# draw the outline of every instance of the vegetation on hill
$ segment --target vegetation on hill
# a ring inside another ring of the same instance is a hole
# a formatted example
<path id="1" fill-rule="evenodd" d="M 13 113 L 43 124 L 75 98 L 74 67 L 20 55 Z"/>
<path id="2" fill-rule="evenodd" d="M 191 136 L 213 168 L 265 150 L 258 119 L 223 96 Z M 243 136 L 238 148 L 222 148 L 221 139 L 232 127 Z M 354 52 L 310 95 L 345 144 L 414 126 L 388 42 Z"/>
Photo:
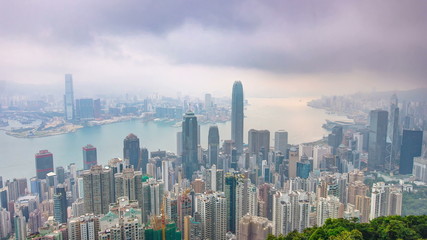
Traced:
<path id="1" fill-rule="evenodd" d="M 403 239 L 408 240 L 427 239 L 427 215 L 421 216 L 408 216 L 404 217 L 400 216 L 394 216 L 380 217 L 373 220 L 369 223 L 357 223 L 356 220 L 336 219 L 328 219 L 323 226 L 307 228 L 301 233 L 294 231 L 285 236 L 280 236 L 276 237 L 271 235 L 266 240 L 350 240 L 394 240 Z"/>
<path id="2" fill-rule="evenodd" d="M 417 189 L 417 191 L 411 192 L 405 192 L 403 193 L 402 214 L 403 216 L 412 215 L 427 215 L 427 188 L 420 188 L 422 189 Z"/>

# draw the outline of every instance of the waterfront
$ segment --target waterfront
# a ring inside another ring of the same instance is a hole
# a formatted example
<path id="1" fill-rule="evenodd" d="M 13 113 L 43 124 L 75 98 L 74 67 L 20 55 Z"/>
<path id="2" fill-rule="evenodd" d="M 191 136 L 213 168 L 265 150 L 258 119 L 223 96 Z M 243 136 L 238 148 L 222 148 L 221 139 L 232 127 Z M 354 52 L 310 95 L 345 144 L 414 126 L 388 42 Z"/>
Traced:
<path id="1" fill-rule="evenodd" d="M 104 164 L 110 159 L 116 157 L 123 157 L 123 139 L 130 133 L 136 134 L 140 139 L 141 146 L 147 148 L 150 152 L 158 149 L 176 152 L 176 133 L 181 129 L 168 124 L 156 122 L 143 122 L 138 119 L 110 124 L 83 128 L 71 133 L 41 138 L 17 138 L 6 135 L 2 130 L 0 134 L 1 157 L 0 162 L 1 166 L 0 173 L 4 180 L 16 177 L 32 177 L 35 173 L 34 154 L 41 149 L 46 149 L 53 153 L 55 166 L 66 166 L 74 161 L 80 169 L 82 165 L 82 146 L 89 143 L 97 147 L 99 163 Z M 273 137 L 276 130 L 283 129 L 289 131 L 289 142 L 293 144 L 315 141 L 326 135 L 327 131 L 321 127 L 325 120 L 346 120 L 346 116 L 329 115 L 324 110 L 308 107 L 306 103 L 313 99 L 285 98 L 249 98 L 245 113 L 245 133 L 244 142 L 247 142 L 247 131 L 252 128 L 257 129 L 268 129 L 271 133 L 271 146 L 274 146 Z M 221 140 L 230 139 L 230 122 L 217 124 L 220 132 Z M 202 124 L 201 129 L 201 145 L 206 149 L 209 124 Z"/>

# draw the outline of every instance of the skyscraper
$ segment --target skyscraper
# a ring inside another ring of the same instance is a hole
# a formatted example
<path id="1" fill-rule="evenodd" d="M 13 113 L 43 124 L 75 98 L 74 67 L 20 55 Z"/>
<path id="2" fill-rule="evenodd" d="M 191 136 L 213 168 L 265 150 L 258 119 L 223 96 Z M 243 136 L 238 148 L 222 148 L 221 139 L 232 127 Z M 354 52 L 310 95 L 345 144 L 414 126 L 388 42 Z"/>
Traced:
<path id="1" fill-rule="evenodd" d="M 332 147 L 332 153 L 335 154 L 337 149 L 340 145 L 342 143 L 343 137 L 343 127 L 341 126 L 334 126 L 332 129 L 331 135 L 330 133 L 328 136 L 328 145 Z"/>
<path id="2" fill-rule="evenodd" d="M 415 130 L 403 130 L 403 134 L 401 150 L 400 162 L 399 167 L 400 165 L 399 172 L 401 174 L 412 174 L 413 167 L 414 163 L 414 157 L 420 157 L 422 152 L 423 131 Z"/>
<path id="3" fill-rule="evenodd" d="M 387 125 L 388 121 L 388 112 L 383 110 L 372 110 L 369 116 L 370 120 L 369 133 L 369 141 L 368 164 L 368 171 L 379 170 L 383 170 L 385 166 L 386 150 Z"/>
<path id="4" fill-rule="evenodd" d="M 89 144 L 82 148 L 83 156 L 83 162 L 84 170 L 88 170 L 93 166 L 97 164 L 97 150 L 93 145 Z"/>
<path id="5" fill-rule="evenodd" d="M 287 132 L 284 130 L 277 130 L 279 131 L 275 132 L 275 143 L 274 147 L 276 152 L 278 151 L 282 152 L 282 154 L 286 156 L 286 154 L 288 147 L 288 132 Z"/>
<path id="6" fill-rule="evenodd" d="M 218 162 L 219 142 L 219 134 L 218 127 L 216 126 L 212 126 L 209 128 L 208 141 L 208 158 L 209 162 L 208 166 L 217 165 L 218 167 Z M 220 168 L 222 169 L 222 165 Z"/>
<path id="7" fill-rule="evenodd" d="M 130 200 L 137 200 L 141 209 L 143 204 L 142 193 L 142 171 L 136 171 L 131 168 L 125 168 L 122 173 L 118 173 L 114 174 L 115 188 L 115 197 L 121 197 L 126 196 Z"/>
<path id="8" fill-rule="evenodd" d="M 75 102 L 75 120 L 80 121 L 94 120 L 94 103 L 93 99 L 88 98 L 86 99 L 76 99 Z"/>
<path id="9" fill-rule="evenodd" d="M 248 133 L 249 152 L 252 154 L 257 154 L 257 156 L 260 152 L 262 155 L 262 159 L 260 160 L 266 160 L 267 158 L 270 147 L 270 132 L 267 130 L 258 130 L 250 129 Z"/>
<path id="10" fill-rule="evenodd" d="M 70 121 L 74 120 L 74 103 L 73 88 L 73 84 L 72 75 L 70 74 L 66 74 L 65 77 L 65 86 L 64 105 L 65 120 Z"/>
<path id="11" fill-rule="evenodd" d="M 235 81 L 233 85 L 232 94 L 232 102 L 231 131 L 232 140 L 239 154 L 243 152 L 243 146 L 244 112 L 244 102 L 243 87 L 241 81 Z"/>
<path id="12" fill-rule="evenodd" d="M 123 153 L 124 159 L 128 161 L 130 165 L 132 165 L 133 166 L 135 170 L 140 170 L 142 166 L 139 166 L 140 152 L 140 147 L 139 138 L 135 135 L 131 133 L 124 140 L 124 144 Z"/>
<path id="13" fill-rule="evenodd" d="M 210 239 L 225 240 L 227 231 L 227 214 L 226 216 L 227 210 L 227 200 L 223 192 L 216 192 L 212 193 L 201 194 L 196 197 L 196 205 L 197 213 L 201 215 L 202 235 L 202 239 Z"/>
<path id="14" fill-rule="evenodd" d="M 46 175 L 50 172 L 53 172 L 54 167 L 53 160 L 53 154 L 51 153 L 47 150 L 40 150 L 39 153 L 36 153 L 35 158 L 36 171 L 36 175 L 38 179 L 46 179 Z"/>
<path id="15" fill-rule="evenodd" d="M 390 109 L 389 119 L 388 132 L 388 136 L 391 142 L 391 156 L 389 166 L 391 169 L 391 164 L 393 164 L 393 162 L 396 162 L 396 158 L 400 149 L 399 148 L 399 113 L 398 100 L 396 94 L 393 94 L 391 98 Z"/>
<path id="16" fill-rule="evenodd" d="M 193 172 L 198 169 L 198 126 L 197 119 L 193 112 L 187 112 L 184 116 L 182 127 L 182 136 L 183 140 L 182 141 L 183 145 L 182 154 L 182 162 L 184 174 L 184 176 L 191 181 Z"/>
<path id="17" fill-rule="evenodd" d="M 112 191 L 111 187 L 112 183 L 111 174 L 111 169 L 105 169 L 99 165 L 95 165 L 89 170 L 84 171 L 81 175 L 83 179 L 84 197 L 85 211 L 86 213 L 103 214 L 107 213 L 109 209 L 109 204 L 115 201 L 111 199 L 110 191 Z"/>
<path id="18" fill-rule="evenodd" d="M 59 223 L 67 223 L 67 201 L 66 192 L 64 186 L 61 184 L 59 184 L 56 189 L 54 197 L 54 219 Z"/>

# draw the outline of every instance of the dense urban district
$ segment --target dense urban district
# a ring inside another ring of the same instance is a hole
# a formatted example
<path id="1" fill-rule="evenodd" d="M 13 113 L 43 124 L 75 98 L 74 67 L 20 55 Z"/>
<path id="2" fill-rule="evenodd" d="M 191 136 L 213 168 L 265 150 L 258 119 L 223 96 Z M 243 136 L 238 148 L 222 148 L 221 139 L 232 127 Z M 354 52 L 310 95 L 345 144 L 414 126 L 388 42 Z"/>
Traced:
<path id="1" fill-rule="evenodd" d="M 46 99 L 34 101 L 17 97 L 1 97 L 1 126 L 10 135 L 17 137 L 38 137 L 66 133 L 84 127 L 135 118 L 145 121 L 167 122 L 182 129 L 177 135 L 177 153 L 160 150 L 149 152 L 140 142 L 139 137 L 131 133 L 123 139 L 123 158 L 111 158 L 105 166 L 98 163 L 96 146 L 89 144 L 82 147 L 82 170 L 74 163 L 64 166 L 56 166 L 53 153 L 41 148 L 34 158 L 36 169 L 32 178 L 0 179 L 0 239 L 100 239 L 153 239 L 218 240 L 233 239 L 246 240 L 283 239 L 416 239 L 427 238 L 427 216 L 412 216 L 427 214 L 427 161 L 426 154 L 427 102 L 407 98 L 399 100 L 398 93 L 389 93 L 380 99 L 368 95 L 323 97 L 308 104 L 313 107 L 324 109 L 332 114 L 346 114 L 352 121 L 328 122 L 323 126 L 331 132 L 327 137 L 311 143 L 289 144 L 287 131 L 279 130 L 270 135 L 270 131 L 265 129 L 252 129 L 248 131 L 248 140 L 244 141 L 245 100 L 242 82 L 236 81 L 232 87 L 231 101 L 206 95 L 204 101 L 187 97 L 169 98 L 155 96 L 143 99 L 127 96 L 121 99 L 74 99 L 73 78 L 69 73 L 65 77 L 65 92 L 63 100 Z M 220 141 L 219 131 L 215 123 L 231 120 L 231 139 Z M 207 149 L 200 147 L 200 126 L 201 122 L 210 124 Z"/>

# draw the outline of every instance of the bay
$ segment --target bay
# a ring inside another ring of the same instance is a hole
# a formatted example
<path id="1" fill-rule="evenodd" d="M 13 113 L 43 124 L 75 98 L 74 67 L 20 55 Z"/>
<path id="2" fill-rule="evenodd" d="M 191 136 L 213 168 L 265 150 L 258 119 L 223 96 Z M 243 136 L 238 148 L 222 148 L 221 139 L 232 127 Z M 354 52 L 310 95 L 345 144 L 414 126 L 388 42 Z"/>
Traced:
<path id="1" fill-rule="evenodd" d="M 76 163 L 78 168 L 82 168 L 82 147 L 89 143 L 97 147 L 98 157 L 98 163 L 103 164 L 107 163 L 109 159 L 123 156 L 123 140 L 129 133 L 133 133 L 139 137 L 141 146 L 146 148 L 151 152 L 159 149 L 176 152 L 176 133 L 182 130 L 174 125 L 158 122 L 143 122 L 139 119 L 111 124 L 84 128 L 72 133 L 40 138 L 17 138 L 6 135 L 4 132 L 0 132 L 0 174 L 4 181 L 8 179 L 25 177 L 29 178 L 35 175 L 35 167 L 34 156 L 40 149 L 46 149 L 53 153 L 55 167 L 60 166 L 66 167 L 71 163 Z M 244 142 L 247 142 L 247 133 L 249 129 L 268 129 L 271 133 L 271 146 L 274 146 L 274 132 L 281 129 L 288 131 L 289 135 L 289 143 L 294 144 L 316 141 L 329 133 L 321 127 L 327 118 L 334 121 L 341 120 L 347 120 L 346 116 L 329 115 L 324 110 L 308 107 L 307 102 L 313 99 L 305 98 L 249 98 L 245 111 L 245 133 Z M 217 123 L 221 140 L 231 139 L 231 122 Z M 200 128 L 201 145 L 206 149 L 208 130 L 211 124 L 202 124 Z"/>

